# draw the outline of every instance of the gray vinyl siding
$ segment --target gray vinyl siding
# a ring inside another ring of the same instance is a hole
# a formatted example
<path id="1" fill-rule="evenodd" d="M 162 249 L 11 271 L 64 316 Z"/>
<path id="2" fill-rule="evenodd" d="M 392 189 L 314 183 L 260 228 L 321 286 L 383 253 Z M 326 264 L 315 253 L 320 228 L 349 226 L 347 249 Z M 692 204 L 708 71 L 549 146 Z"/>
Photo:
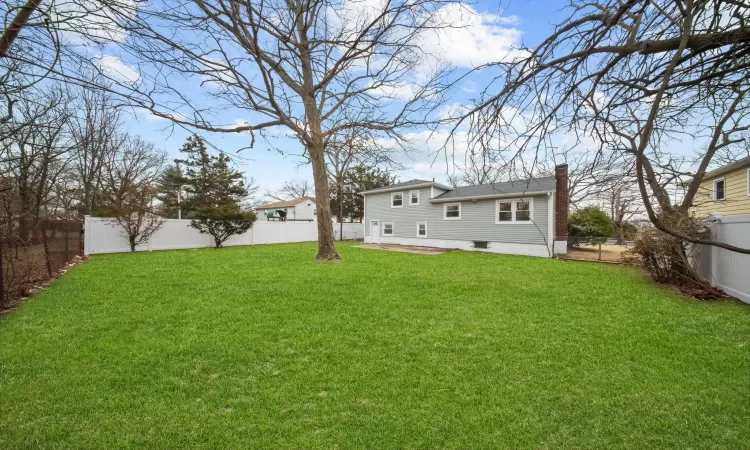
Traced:
<path id="1" fill-rule="evenodd" d="M 394 223 L 394 237 L 413 238 L 417 237 L 417 223 L 427 222 L 427 238 L 436 239 L 472 240 L 511 243 L 546 244 L 548 232 L 548 199 L 547 194 L 533 196 L 533 223 L 523 224 L 495 224 L 495 199 L 479 200 L 475 203 L 471 201 L 461 201 L 461 220 L 444 220 L 443 213 L 444 203 L 429 203 L 430 187 L 420 189 L 420 204 L 416 206 L 409 205 L 409 189 L 404 190 L 404 206 L 400 208 L 390 208 L 391 193 L 371 194 L 366 196 L 365 214 L 366 218 L 365 235 L 370 236 L 370 220 L 378 220 L 382 223 Z M 440 193 L 436 189 L 435 196 Z"/>

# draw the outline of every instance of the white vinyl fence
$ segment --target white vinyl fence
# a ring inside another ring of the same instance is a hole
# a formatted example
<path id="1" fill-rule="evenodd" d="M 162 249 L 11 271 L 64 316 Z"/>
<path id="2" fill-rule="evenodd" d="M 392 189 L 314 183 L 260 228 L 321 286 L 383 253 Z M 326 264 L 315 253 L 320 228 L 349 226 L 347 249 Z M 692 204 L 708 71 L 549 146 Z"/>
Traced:
<path id="1" fill-rule="evenodd" d="M 699 273 L 714 286 L 745 302 L 750 304 L 750 255 L 738 253 L 715 247 L 699 247 L 694 253 L 699 260 L 697 265 Z M 717 214 L 713 216 L 709 225 L 712 231 L 713 237 L 717 241 L 743 248 L 750 248 L 750 215 L 725 216 Z"/>
<path id="2" fill-rule="evenodd" d="M 317 222 L 266 222 L 256 221 L 251 229 L 243 234 L 230 237 L 223 245 L 228 246 L 265 244 L 317 241 Z M 190 226 L 190 220 L 165 219 L 162 227 L 144 244 L 137 246 L 136 251 L 143 251 L 214 247 L 213 238 L 207 234 L 202 234 Z M 130 252 L 129 243 L 120 226 L 111 219 L 86 216 L 84 226 L 84 251 L 85 255 L 124 252 Z M 343 227 L 343 239 L 362 239 L 364 234 L 363 223 L 345 223 Z M 339 224 L 334 223 L 335 237 L 339 240 Z"/>

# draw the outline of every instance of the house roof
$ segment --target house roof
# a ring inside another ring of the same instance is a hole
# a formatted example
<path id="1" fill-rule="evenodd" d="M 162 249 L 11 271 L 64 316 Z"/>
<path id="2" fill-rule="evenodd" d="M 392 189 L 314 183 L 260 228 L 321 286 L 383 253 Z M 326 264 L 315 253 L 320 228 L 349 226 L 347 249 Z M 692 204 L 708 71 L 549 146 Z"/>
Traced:
<path id="1" fill-rule="evenodd" d="M 524 180 L 518 180 L 488 184 L 464 186 L 455 188 L 430 199 L 431 202 L 443 202 L 463 199 L 467 199 L 501 197 L 513 195 L 521 195 L 539 193 L 554 191 L 556 187 L 556 181 L 554 176 Z"/>
<path id="2" fill-rule="evenodd" d="M 746 166 L 750 166 L 750 156 L 748 156 L 739 160 L 708 172 L 704 175 L 703 179 L 709 179 Z"/>
<path id="3" fill-rule="evenodd" d="M 284 207 L 289 207 L 294 206 L 304 201 L 309 200 L 315 203 L 315 197 L 305 196 L 306 197 L 301 197 L 290 200 L 284 201 L 280 201 L 269 203 L 258 207 L 255 209 L 270 209 Z"/>
<path id="4" fill-rule="evenodd" d="M 405 188 L 422 187 L 435 186 L 446 190 L 453 189 L 448 186 L 438 183 L 434 181 L 415 179 L 404 182 L 398 183 L 383 187 L 359 192 L 359 194 L 367 194 L 385 192 L 396 191 Z"/>

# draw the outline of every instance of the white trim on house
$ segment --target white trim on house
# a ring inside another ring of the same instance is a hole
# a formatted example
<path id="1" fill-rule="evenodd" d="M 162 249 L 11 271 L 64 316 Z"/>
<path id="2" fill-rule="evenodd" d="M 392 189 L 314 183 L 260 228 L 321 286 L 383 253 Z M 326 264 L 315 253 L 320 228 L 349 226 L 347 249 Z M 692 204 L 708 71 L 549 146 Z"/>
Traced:
<path id="1" fill-rule="evenodd" d="M 409 206 L 418 206 L 420 202 L 420 191 L 418 190 L 410 190 L 409 193 Z M 412 196 L 415 192 L 416 194 L 416 203 L 412 202 Z"/>
<path id="2" fill-rule="evenodd" d="M 427 236 L 427 223 L 425 222 L 417 222 L 416 225 L 416 237 L 421 239 L 425 239 Z M 424 229 L 425 233 L 424 235 L 419 235 L 420 229 L 420 225 L 424 225 Z"/>
<path id="3" fill-rule="evenodd" d="M 714 201 L 724 201 L 726 198 L 726 182 L 724 177 L 722 177 L 714 180 L 713 179 L 712 186 L 712 191 L 713 189 L 712 196 Z M 716 185 L 720 180 L 723 184 L 723 197 L 718 199 L 717 194 L 717 190 Z"/>
<path id="4" fill-rule="evenodd" d="M 520 192 L 505 194 L 493 194 L 474 196 L 459 197 L 435 198 L 430 199 L 430 203 L 438 203 L 453 202 L 484 199 L 505 198 L 522 198 L 526 196 L 535 196 L 545 194 L 553 194 L 555 190 L 550 190 L 546 191 L 532 191 Z"/>
<path id="5" fill-rule="evenodd" d="M 548 208 L 548 229 L 547 242 L 548 248 L 550 255 L 554 255 L 554 240 L 556 236 L 554 236 L 554 226 L 555 220 L 554 213 L 555 215 L 554 202 L 554 196 L 550 193 L 547 198 Z"/>
<path id="6" fill-rule="evenodd" d="M 410 238 L 383 236 L 380 242 L 384 244 L 423 246 L 451 249 L 457 249 L 471 251 L 517 255 L 541 257 L 549 258 L 549 254 L 547 246 L 543 244 L 507 243 L 488 241 L 488 249 L 481 249 L 473 247 L 474 241 L 468 240 L 455 240 L 424 238 Z M 365 239 L 365 242 L 371 243 L 371 239 Z"/>
<path id="7" fill-rule="evenodd" d="M 495 224 L 501 225 L 512 224 L 528 224 L 533 223 L 533 197 L 529 197 L 528 199 L 521 198 L 507 199 L 499 199 L 495 201 Z M 517 202 L 524 202 L 529 204 L 529 220 L 517 220 Z M 499 221 L 499 215 L 500 211 L 499 208 L 500 203 L 511 203 L 511 221 Z"/>
<path id="8" fill-rule="evenodd" d="M 391 207 L 392 208 L 402 208 L 404 205 L 404 198 L 403 191 L 399 192 L 392 192 L 390 197 Z M 394 205 L 394 199 L 396 195 L 400 195 L 401 199 L 401 205 Z"/>
<path id="9" fill-rule="evenodd" d="M 443 207 L 443 219 L 446 220 L 461 220 L 462 214 L 462 210 L 461 203 L 459 202 L 455 202 L 451 203 L 445 203 Z M 447 217 L 447 208 L 450 206 L 455 206 L 457 205 L 458 207 L 458 213 L 459 213 L 458 217 Z"/>
<path id="10" fill-rule="evenodd" d="M 381 222 L 381 235 L 383 236 L 392 237 L 394 234 L 395 230 L 394 223 L 392 222 Z M 386 225 L 390 225 L 391 229 L 391 233 L 386 233 Z"/>

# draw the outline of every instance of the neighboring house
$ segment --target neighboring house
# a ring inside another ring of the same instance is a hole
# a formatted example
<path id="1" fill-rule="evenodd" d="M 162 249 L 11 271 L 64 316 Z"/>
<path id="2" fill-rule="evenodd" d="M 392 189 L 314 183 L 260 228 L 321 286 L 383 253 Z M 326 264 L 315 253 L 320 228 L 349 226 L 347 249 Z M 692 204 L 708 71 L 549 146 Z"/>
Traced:
<path id="1" fill-rule="evenodd" d="M 307 196 L 298 198 L 291 200 L 274 202 L 263 205 L 256 208 L 257 220 L 263 221 L 267 221 L 269 212 L 274 213 L 274 217 L 278 217 L 276 211 L 281 210 L 287 213 L 287 220 L 315 220 L 317 217 L 317 209 L 314 197 Z"/>
<path id="2" fill-rule="evenodd" d="M 555 176 L 542 178 L 452 188 L 433 181 L 413 180 L 363 192 L 365 207 L 365 242 L 425 246 L 539 256 L 551 256 L 555 253 L 565 253 L 567 248 L 568 194 L 568 169 L 566 164 L 555 167 Z"/>
<path id="3" fill-rule="evenodd" d="M 719 213 L 726 215 L 750 214 L 750 156 L 742 159 L 709 172 L 705 174 L 692 205 L 692 211 L 699 217 L 704 217 L 714 213 Z"/>

